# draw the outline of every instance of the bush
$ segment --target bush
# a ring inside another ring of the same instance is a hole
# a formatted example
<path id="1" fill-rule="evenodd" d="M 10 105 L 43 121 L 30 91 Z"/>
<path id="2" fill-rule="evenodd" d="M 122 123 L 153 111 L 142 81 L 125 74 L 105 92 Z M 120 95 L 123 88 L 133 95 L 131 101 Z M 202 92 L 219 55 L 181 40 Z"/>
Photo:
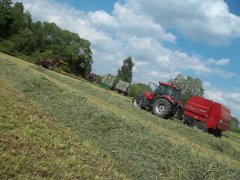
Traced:
<path id="1" fill-rule="evenodd" d="M 240 128 L 232 127 L 230 127 L 231 132 L 232 131 L 240 134 Z"/>
<path id="2" fill-rule="evenodd" d="M 0 41 L 0 51 L 5 53 L 13 55 L 15 53 L 14 48 L 14 43 L 9 40 L 2 40 L 4 41 Z"/>
<path id="3" fill-rule="evenodd" d="M 144 92 L 149 91 L 149 89 L 150 89 L 148 85 L 139 83 L 135 84 L 132 84 L 129 91 L 129 96 L 135 97 L 136 96 L 142 95 Z"/>

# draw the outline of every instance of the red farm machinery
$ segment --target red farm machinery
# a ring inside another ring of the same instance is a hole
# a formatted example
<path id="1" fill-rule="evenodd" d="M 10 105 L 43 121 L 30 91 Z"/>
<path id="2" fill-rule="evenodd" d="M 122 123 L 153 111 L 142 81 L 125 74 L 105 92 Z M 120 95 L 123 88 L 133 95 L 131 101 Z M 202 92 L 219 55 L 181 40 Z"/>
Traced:
<path id="1" fill-rule="evenodd" d="M 47 58 L 45 59 L 37 60 L 35 64 L 43 67 L 47 69 L 52 70 L 54 65 L 54 63 L 52 59 Z"/>
<path id="2" fill-rule="evenodd" d="M 180 100 L 181 89 L 178 88 L 169 83 L 160 82 L 158 86 L 155 83 L 155 88 L 150 88 L 154 90 L 152 90 L 144 93 L 143 95 L 133 98 L 133 104 L 142 108 L 145 109 L 151 110 L 153 114 L 163 118 L 175 117 L 182 121 L 185 124 L 191 127 L 196 127 L 206 132 L 213 134 L 217 137 L 222 137 L 222 131 L 228 131 L 231 119 L 231 110 L 223 105 L 219 103 L 197 96 L 193 96 L 189 98 L 184 108 Z M 152 87 L 151 82 L 149 87 Z"/>
<path id="3" fill-rule="evenodd" d="M 180 102 L 179 97 L 180 99 L 181 90 L 169 83 L 161 82 L 160 81 L 158 85 L 154 83 L 150 83 L 149 87 L 150 86 L 152 90 L 148 92 L 145 92 L 142 96 L 138 96 L 133 99 L 133 104 L 142 108 L 147 109 L 151 109 L 153 113 L 154 114 L 160 117 L 164 118 L 168 118 L 172 116 L 179 118 L 177 119 L 182 119 L 183 109 L 182 103 Z"/>
<path id="4" fill-rule="evenodd" d="M 223 105 L 219 103 L 210 100 L 197 96 L 192 96 L 187 102 L 185 106 L 184 114 L 184 118 L 183 122 L 188 125 L 192 127 L 196 127 L 203 130 L 203 131 L 208 132 L 215 135 L 217 137 L 221 137 L 222 133 L 222 131 L 227 131 L 229 128 L 230 123 L 231 119 L 231 110 Z"/>

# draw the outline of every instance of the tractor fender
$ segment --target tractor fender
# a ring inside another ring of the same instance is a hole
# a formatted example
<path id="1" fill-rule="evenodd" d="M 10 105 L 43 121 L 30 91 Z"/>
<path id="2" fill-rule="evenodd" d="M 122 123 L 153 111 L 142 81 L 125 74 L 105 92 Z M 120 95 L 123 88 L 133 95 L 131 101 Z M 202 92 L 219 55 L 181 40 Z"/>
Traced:
<path id="1" fill-rule="evenodd" d="M 179 101 L 180 102 L 176 102 L 174 99 L 167 95 L 162 95 L 157 99 L 165 99 L 171 103 L 172 107 L 171 113 L 173 113 L 173 116 L 180 120 L 182 120 L 183 116 L 184 109 L 181 102 Z"/>
<path id="2" fill-rule="evenodd" d="M 154 93 L 152 92 L 146 92 L 142 95 L 145 96 L 147 100 L 152 100 L 154 96 Z"/>
<path id="3" fill-rule="evenodd" d="M 162 98 L 166 99 L 173 104 L 175 104 L 175 103 L 174 99 L 167 95 L 161 95 L 160 94 L 159 99 Z"/>

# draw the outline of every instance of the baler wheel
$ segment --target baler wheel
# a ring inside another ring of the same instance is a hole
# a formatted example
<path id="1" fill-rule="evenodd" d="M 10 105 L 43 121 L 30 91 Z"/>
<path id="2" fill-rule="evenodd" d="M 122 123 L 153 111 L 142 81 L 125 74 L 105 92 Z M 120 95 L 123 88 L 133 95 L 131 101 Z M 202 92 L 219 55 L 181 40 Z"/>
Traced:
<path id="1" fill-rule="evenodd" d="M 198 121 L 196 124 L 197 128 L 201 129 L 202 131 L 207 132 L 208 130 L 205 123 Z"/>
<path id="2" fill-rule="evenodd" d="M 221 138 L 222 136 L 222 132 L 219 130 L 215 130 L 214 135 L 216 137 Z"/>

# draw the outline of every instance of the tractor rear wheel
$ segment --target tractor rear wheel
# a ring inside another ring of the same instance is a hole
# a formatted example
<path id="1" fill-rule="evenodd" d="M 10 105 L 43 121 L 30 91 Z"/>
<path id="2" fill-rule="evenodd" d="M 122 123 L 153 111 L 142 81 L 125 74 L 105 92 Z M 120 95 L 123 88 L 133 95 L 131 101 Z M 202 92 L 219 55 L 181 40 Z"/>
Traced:
<path id="1" fill-rule="evenodd" d="M 168 118 L 171 114 L 172 108 L 172 104 L 167 100 L 162 98 L 158 100 L 154 103 L 153 108 L 153 114 L 160 117 L 164 118 Z"/>

